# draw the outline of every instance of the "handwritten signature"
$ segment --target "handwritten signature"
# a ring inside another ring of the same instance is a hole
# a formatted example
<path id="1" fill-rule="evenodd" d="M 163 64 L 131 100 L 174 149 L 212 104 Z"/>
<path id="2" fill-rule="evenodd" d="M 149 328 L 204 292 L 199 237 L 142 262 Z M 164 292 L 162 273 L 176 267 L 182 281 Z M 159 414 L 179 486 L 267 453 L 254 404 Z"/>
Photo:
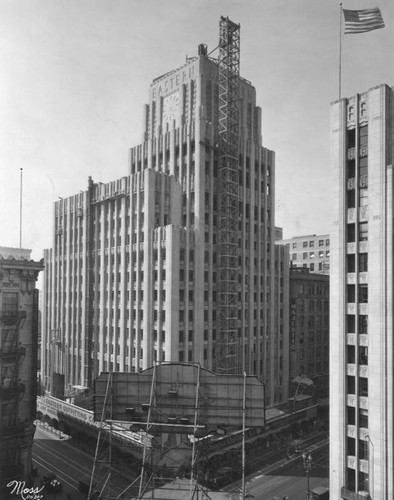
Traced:
<path id="1" fill-rule="evenodd" d="M 40 487 L 42 488 L 36 487 L 27 488 L 25 481 L 21 481 L 13 480 L 7 484 L 7 487 L 11 489 L 11 494 L 19 495 L 22 500 L 42 500 L 44 496 L 41 492 L 44 490 L 44 486 Z"/>

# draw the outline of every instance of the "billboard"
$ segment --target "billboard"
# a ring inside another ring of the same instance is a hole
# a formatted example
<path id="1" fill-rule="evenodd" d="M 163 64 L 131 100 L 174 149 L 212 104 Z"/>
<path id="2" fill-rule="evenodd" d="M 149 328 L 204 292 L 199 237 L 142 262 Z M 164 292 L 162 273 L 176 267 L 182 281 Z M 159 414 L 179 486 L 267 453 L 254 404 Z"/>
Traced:
<path id="1" fill-rule="evenodd" d="M 94 403 L 94 420 L 108 420 L 138 422 L 145 423 L 149 417 L 151 423 L 179 425 L 193 425 L 197 407 L 198 424 L 202 425 L 223 427 L 242 425 L 244 390 L 245 386 L 245 426 L 250 427 L 264 427 L 264 385 L 254 376 L 216 374 L 195 364 L 177 363 L 164 363 L 137 373 L 121 372 L 112 373 L 104 372 L 95 380 Z"/>

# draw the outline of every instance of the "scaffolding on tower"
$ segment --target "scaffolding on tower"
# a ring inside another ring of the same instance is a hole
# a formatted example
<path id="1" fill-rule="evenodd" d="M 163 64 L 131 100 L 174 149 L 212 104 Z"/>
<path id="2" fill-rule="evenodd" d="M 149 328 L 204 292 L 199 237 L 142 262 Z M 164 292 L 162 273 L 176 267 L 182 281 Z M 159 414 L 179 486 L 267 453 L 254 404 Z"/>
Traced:
<path id="1" fill-rule="evenodd" d="M 219 249 L 219 288 L 218 293 L 219 309 L 218 313 L 219 325 L 219 333 L 217 345 L 217 363 L 216 372 L 221 373 L 239 373 L 243 370 L 239 357 L 240 352 L 238 338 L 238 316 L 239 304 L 238 291 L 239 205 L 239 197 L 238 193 L 239 179 L 239 81 L 240 55 L 240 25 L 234 23 L 227 18 L 221 17 L 220 21 L 219 46 L 219 184 L 219 231 L 218 235 Z"/>

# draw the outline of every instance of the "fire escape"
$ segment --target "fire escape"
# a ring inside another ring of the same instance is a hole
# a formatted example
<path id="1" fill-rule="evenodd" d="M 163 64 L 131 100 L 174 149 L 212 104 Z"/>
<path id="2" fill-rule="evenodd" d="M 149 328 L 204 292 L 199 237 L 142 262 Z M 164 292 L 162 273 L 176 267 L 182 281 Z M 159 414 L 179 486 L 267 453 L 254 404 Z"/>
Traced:
<path id="1" fill-rule="evenodd" d="M 239 80 L 240 54 L 240 25 L 235 24 L 227 18 L 221 17 L 219 27 L 219 168 L 218 172 L 219 180 L 219 225 L 218 242 L 219 246 L 218 287 L 218 305 L 219 333 L 217 345 L 217 365 L 216 372 L 221 373 L 237 373 L 241 371 L 239 355 L 238 326 L 238 312 L 239 308 L 238 289 L 238 259 L 239 237 L 238 221 L 239 215 L 239 197 L 238 193 L 239 177 Z"/>
<path id="2" fill-rule="evenodd" d="M 18 420 L 20 399 L 26 389 L 19 379 L 20 367 L 26 352 L 24 347 L 19 342 L 19 330 L 26 317 L 26 311 L 18 310 L 18 297 L 16 293 L 8 294 L 3 292 L 3 300 L 0 320 L 1 324 L 0 365 L 1 374 L 0 385 L 0 436 L 1 450 L 0 471 L 2 483 L 12 479 L 16 479 L 23 474 L 23 467 L 20 463 L 20 439 L 24 433 L 23 423 Z"/>

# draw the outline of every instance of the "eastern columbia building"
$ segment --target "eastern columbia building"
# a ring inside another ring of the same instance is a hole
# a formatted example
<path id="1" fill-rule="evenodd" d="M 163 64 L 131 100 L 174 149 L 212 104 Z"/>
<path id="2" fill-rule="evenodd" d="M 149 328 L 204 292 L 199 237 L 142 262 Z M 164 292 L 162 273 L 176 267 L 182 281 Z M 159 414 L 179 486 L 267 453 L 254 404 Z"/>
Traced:
<path id="1" fill-rule="evenodd" d="M 42 379 L 46 389 L 56 396 L 68 396 L 77 387 L 90 387 L 94 379 L 103 371 L 139 371 L 161 361 L 196 362 L 215 372 L 218 362 L 218 233 L 219 229 L 218 130 L 219 110 L 218 61 L 208 56 L 206 46 L 200 44 L 197 56 L 188 58 L 184 65 L 157 78 L 150 84 L 148 104 L 144 107 L 142 143 L 132 148 L 128 172 L 124 177 L 105 184 L 89 178 L 87 190 L 55 202 L 52 248 L 45 251 L 45 269 L 42 328 Z M 239 77 L 239 172 L 236 186 L 238 199 L 237 300 L 237 350 L 239 371 L 257 375 L 266 385 L 266 404 L 271 405 L 288 399 L 288 254 L 286 248 L 274 246 L 275 153 L 261 145 L 261 110 L 256 104 L 256 91 L 250 82 Z"/>

